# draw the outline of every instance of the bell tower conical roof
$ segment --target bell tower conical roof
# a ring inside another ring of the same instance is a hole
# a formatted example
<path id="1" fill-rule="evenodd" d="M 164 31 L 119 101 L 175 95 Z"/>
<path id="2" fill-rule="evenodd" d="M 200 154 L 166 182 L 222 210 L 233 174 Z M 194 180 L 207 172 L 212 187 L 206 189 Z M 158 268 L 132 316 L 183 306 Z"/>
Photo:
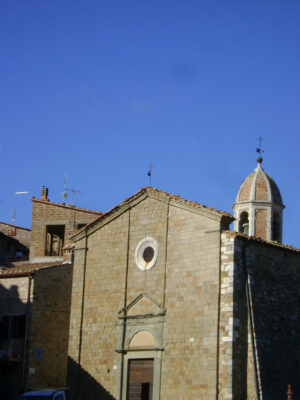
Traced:
<path id="1" fill-rule="evenodd" d="M 254 236 L 260 237 L 266 240 L 276 241 L 281 242 L 282 238 L 282 212 L 284 208 L 280 191 L 273 179 L 265 172 L 261 165 L 263 159 L 259 156 L 257 159 L 258 164 L 256 168 L 243 182 L 240 187 L 233 206 L 234 214 L 236 219 L 234 229 L 239 232 Z"/>
<path id="2" fill-rule="evenodd" d="M 244 180 L 238 192 L 235 203 L 238 203 L 246 201 L 266 201 L 271 202 L 275 204 L 282 205 L 282 197 L 278 187 L 272 178 L 265 172 L 261 166 L 262 160 L 261 156 L 257 159 L 258 163 L 257 168 Z"/>

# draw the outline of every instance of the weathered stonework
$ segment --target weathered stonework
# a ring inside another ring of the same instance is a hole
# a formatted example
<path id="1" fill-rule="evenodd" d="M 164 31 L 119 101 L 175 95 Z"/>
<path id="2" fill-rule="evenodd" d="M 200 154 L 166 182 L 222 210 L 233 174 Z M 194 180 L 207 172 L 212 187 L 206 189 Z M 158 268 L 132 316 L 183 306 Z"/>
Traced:
<path id="1" fill-rule="evenodd" d="M 45 258 L 46 236 L 46 232 L 47 226 L 58 226 L 65 225 L 64 234 L 64 244 L 70 243 L 70 236 L 77 231 L 79 226 L 87 224 L 95 220 L 102 213 L 94 211 L 79 209 L 76 207 L 64 204 L 53 203 L 48 200 L 40 200 L 32 198 L 33 205 L 32 212 L 31 238 L 30 251 L 30 261 L 42 261 L 42 258 Z"/>
<path id="2" fill-rule="evenodd" d="M 68 342 L 72 276 L 72 265 L 68 264 L 55 267 L 44 268 L 38 271 L 34 276 L 32 288 L 31 307 L 31 311 L 30 315 L 31 321 L 27 363 L 28 370 L 26 386 L 30 388 L 35 387 L 63 387 L 66 385 L 67 365 L 67 354 Z"/>
<path id="3" fill-rule="evenodd" d="M 130 360 L 153 359 L 153 400 L 185 399 L 220 400 L 252 400 L 257 399 L 276 400 L 283 399 L 288 383 L 292 383 L 295 392 L 299 390 L 297 378 L 300 372 L 297 362 L 299 329 L 296 316 L 299 292 L 295 284 L 300 278 L 300 252 L 296 249 L 227 231 L 222 231 L 229 220 L 227 215 L 192 205 L 153 189 L 146 188 L 73 237 L 76 243 L 69 345 L 69 379 L 73 400 L 95 398 L 126 400 Z M 143 271 L 136 266 L 135 249 L 144 237 L 153 237 L 159 245 L 159 254 L 155 265 L 150 269 Z M 140 338 L 148 338 L 152 346 L 130 347 L 140 332 Z"/>
<path id="4" fill-rule="evenodd" d="M 19 396 L 22 389 L 42 387 L 61 387 L 66 385 L 67 356 L 72 278 L 72 264 L 67 264 L 48 266 L 28 263 L 24 266 L 20 265 L 0 270 L 0 323 L 10 317 L 10 322 L 6 329 L 2 326 L 2 334 L 0 338 L 0 375 L 5 374 L 9 392 L 8 400 L 16 400 Z M 19 318 L 13 330 L 12 327 L 15 318 Z"/>
<path id="5" fill-rule="evenodd" d="M 98 393 L 105 393 L 105 398 L 126 399 L 127 363 L 129 359 L 150 356 L 154 358 L 154 374 L 153 399 L 166 399 L 183 397 L 187 399 L 216 399 L 218 336 L 220 230 L 222 215 L 189 207 L 162 196 L 147 194 L 141 201 L 131 205 L 113 219 L 101 225 L 101 219 L 92 233 L 76 242 L 69 349 L 70 363 L 70 382 L 74 390 L 74 398 L 87 398 Z M 142 272 L 135 263 L 135 250 L 140 241 L 147 236 L 153 237 L 159 244 L 159 255 L 155 267 Z M 127 347 L 132 337 L 141 329 L 151 332 L 157 346 L 149 352 L 130 352 Z M 135 306 L 125 308 L 137 299 Z"/>
<path id="6" fill-rule="evenodd" d="M 300 388 L 298 378 L 300 372 L 299 363 L 299 337 L 300 331 L 298 319 L 297 304 L 299 297 L 299 289 L 295 282 L 299 282 L 300 276 L 300 253 L 265 242 L 261 242 L 237 235 L 231 232 L 223 232 L 222 237 L 222 252 L 221 265 L 222 275 L 220 317 L 220 373 L 219 388 L 220 398 L 237 399 L 261 399 L 283 399 L 289 382 L 298 394 Z"/>
<path id="7" fill-rule="evenodd" d="M 0 222 L 0 261 L 4 262 L 8 259 L 18 258 L 28 259 L 31 233 L 30 229 L 25 228 L 10 224 L 2 222 Z"/>

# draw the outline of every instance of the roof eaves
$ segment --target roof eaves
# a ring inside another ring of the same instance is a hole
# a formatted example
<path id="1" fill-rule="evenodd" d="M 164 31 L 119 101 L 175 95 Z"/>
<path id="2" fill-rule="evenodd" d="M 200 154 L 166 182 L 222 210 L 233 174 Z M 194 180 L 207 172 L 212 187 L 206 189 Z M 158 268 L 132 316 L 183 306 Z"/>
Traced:
<path id="1" fill-rule="evenodd" d="M 20 277 L 25 276 L 32 275 L 39 271 L 47 269 L 50 269 L 65 266 L 72 265 L 72 263 L 68 262 L 56 263 L 58 262 L 54 263 L 35 263 L 31 264 L 29 263 L 17 265 L 14 265 L 10 267 L 5 267 L 1 270 L 0 271 L 0 279 L 2 278 L 6 278 L 18 276 Z"/>
<path id="2" fill-rule="evenodd" d="M 37 202 L 48 205 L 56 206 L 73 210 L 76 210 L 89 213 L 95 214 L 100 216 L 103 215 L 103 212 L 92 210 L 82 208 L 73 206 L 72 205 L 68 205 L 64 203 L 58 203 L 52 202 L 48 200 L 43 200 L 32 197 L 31 200 L 35 202 Z"/>
<path id="3" fill-rule="evenodd" d="M 28 230 L 26 231 L 31 231 L 31 229 L 29 228 L 19 226 L 8 223 L 1 221 L 0 220 L 0 224 L 1 224 L 13 227 L 19 229 Z"/>
<path id="4" fill-rule="evenodd" d="M 93 221 L 88 224 L 75 233 L 70 239 L 76 241 L 84 237 L 87 232 L 96 224 L 101 220 L 103 220 L 116 213 L 122 209 L 125 211 L 128 205 L 133 203 L 137 201 L 137 199 L 142 199 L 146 195 L 150 193 L 154 193 L 164 197 L 186 205 L 192 206 L 212 213 L 219 216 L 226 218 L 233 222 L 234 217 L 229 213 L 219 210 L 200 204 L 196 202 L 187 200 L 177 195 L 174 195 L 164 191 L 151 187 L 143 187 L 137 192 L 112 208 L 112 209 L 101 215 Z"/>
<path id="5" fill-rule="evenodd" d="M 128 205 L 138 199 L 142 200 L 144 195 L 146 194 L 145 188 L 143 188 L 133 195 L 127 198 L 123 201 L 102 215 L 97 218 L 93 221 L 86 225 L 78 231 L 73 235 L 69 238 L 73 241 L 76 241 L 80 239 L 85 236 L 86 233 L 91 230 L 93 226 L 94 226 L 100 221 L 111 220 L 110 216 L 114 215 L 117 216 L 119 215 L 128 209 Z"/>
<path id="6" fill-rule="evenodd" d="M 145 189 L 159 194 L 167 197 L 178 202 L 189 205 L 206 210 L 210 212 L 216 213 L 216 214 L 228 217 L 233 219 L 233 216 L 229 213 L 210 207 L 207 206 L 194 201 L 192 201 L 185 199 L 178 195 L 174 195 L 164 191 L 154 188 L 150 187 L 146 187 Z"/>
<path id="7" fill-rule="evenodd" d="M 271 246 L 276 248 L 280 248 L 292 251 L 298 253 L 300 253 L 300 249 L 294 247 L 290 245 L 284 244 L 278 242 L 268 241 L 263 239 L 259 237 L 249 236 L 242 233 L 232 231 L 228 230 L 224 230 L 221 232 L 228 234 L 233 237 L 236 237 L 240 239 L 259 243 Z"/>

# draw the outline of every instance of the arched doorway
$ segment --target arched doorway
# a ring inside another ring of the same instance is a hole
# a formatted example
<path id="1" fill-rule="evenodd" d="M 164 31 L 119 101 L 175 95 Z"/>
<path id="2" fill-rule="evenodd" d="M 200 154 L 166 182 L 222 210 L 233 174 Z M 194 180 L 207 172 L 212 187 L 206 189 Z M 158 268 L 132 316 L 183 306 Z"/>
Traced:
<path id="1" fill-rule="evenodd" d="M 127 400 L 152 400 L 153 396 L 153 388 L 154 366 L 154 358 L 132 358 L 128 359 L 128 370 L 127 393 Z M 129 350 L 134 351 L 138 351 L 142 350 L 145 354 L 148 349 L 153 349 L 155 346 L 155 341 L 152 335 L 147 331 L 143 330 L 136 333 L 130 341 Z M 134 353 L 132 353 L 132 357 L 134 357 Z"/>

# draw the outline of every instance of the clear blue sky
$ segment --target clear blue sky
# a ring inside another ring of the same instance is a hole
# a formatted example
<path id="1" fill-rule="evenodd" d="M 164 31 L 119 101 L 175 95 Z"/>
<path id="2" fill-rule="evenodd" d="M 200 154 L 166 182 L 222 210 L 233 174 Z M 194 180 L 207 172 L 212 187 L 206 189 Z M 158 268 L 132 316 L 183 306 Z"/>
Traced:
<path id="1" fill-rule="evenodd" d="M 241 181 L 256 168 L 257 137 L 263 136 L 264 156 L 263 168 L 274 178 L 280 189 L 286 206 L 284 217 L 284 242 L 299 247 L 300 197 L 299 137 L 300 110 L 300 1 L 252 0 L 247 1 L 201 0 L 102 1 L 96 0 L 2 0 L 0 4 L 0 73 L 1 79 L 0 102 L 0 175 L 2 189 L 0 195 L 0 221 L 12 222 L 14 192 L 28 190 L 30 194 L 17 197 L 16 224 L 31 227 L 31 196 L 39 197 L 42 184 L 48 187 L 51 201 L 62 202 L 64 171 L 69 170 L 68 187 L 82 191 L 72 200 L 80 207 L 105 211 L 148 184 L 147 166 L 153 162 L 153 186 L 215 208 L 230 211 Z"/>

